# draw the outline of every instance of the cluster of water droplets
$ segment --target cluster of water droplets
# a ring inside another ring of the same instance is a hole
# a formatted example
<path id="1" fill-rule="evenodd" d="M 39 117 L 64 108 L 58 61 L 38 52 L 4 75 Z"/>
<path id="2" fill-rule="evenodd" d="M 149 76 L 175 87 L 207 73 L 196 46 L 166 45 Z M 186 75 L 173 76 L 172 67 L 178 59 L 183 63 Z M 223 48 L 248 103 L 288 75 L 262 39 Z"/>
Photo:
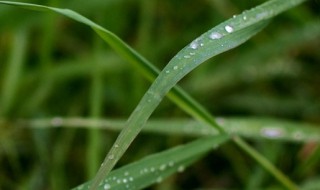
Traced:
<path id="1" fill-rule="evenodd" d="M 134 181 L 134 178 L 130 175 L 131 174 L 127 171 L 122 174 L 124 176 L 116 176 L 110 177 L 103 181 L 103 182 L 98 185 L 101 187 L 103 187 L 104 190 L 109 190 L 113 188 L 111 187 L 115 185 L 113 184 L 119 184 L 117 185 L 123 184 L 126 189 L 135 189 L 135 188 L 134 184 L 130 183 Z"/>
<path id="2" fill-rule="evenodd" d="M 174 161 L 170 161 L 166 163 L 163 163 L 157 166 L 145 167 L 138 170 L 138 174 L 135 174 L 136 177 L 140 177 L 146 175 L 155 175 L 155 182 L 159 183 L 163 181 L 164 176 L 161 176 L 161 173 L 168 169 L 175 167 L 177 172 L 181 173 L 185 170 L 185 166 L 183 165 L 178 165 L 178 167 Z M 133 182 L 135 181 L 135 177 L 129 173 L 132 173 L 128 171 L 126 171 L 121 174 L 110 177 L 109 177 L 99 184 L 100 188 L 104 190 L 110 190 L 114 187 L 118 185 L 121 185 L 127 189 L 135 189 L 136 187 Z M 80 190 L 84 189 L 85 185 L 81 185 L 75 189 Z"/>

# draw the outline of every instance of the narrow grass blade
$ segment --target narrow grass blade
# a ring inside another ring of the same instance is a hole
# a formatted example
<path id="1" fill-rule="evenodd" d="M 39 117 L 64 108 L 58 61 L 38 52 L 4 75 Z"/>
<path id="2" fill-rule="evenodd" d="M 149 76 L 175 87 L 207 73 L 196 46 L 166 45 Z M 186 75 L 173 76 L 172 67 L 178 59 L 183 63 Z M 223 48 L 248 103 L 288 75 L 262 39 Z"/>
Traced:
<path id="1" fill-rule="evenodd" d="M 14 33 L 14 42 L 13 47 L 8 65 L 6 69 L 6 75 L 4 79 L 0 93 L 0 115 L 6 115 L 10 110 L 16 96 L 17 88 L 18 90 L 19 81 L 22 69 L 23 68 L 24 58 L 27 51 L 27 44 L 28 46 L 27 40 L 29 33 L 28 28 L 24 27 Z"/>
<path id="2" fill-rule="evenodd" d="M 256 154 L 256 152 L 253 152 L 251 148 L 240 138 L 236 136 L 232 138 L 236 144 L 243 149 L 251 156 L 256 160 L 258 161 L 260 165 L 274 176 L 280 181 L 282 182 L 283 186 L 287 188 L 288 189 L 294 190 L 298 190 L 298 187 L 294 184 L 285 176 L 281 173 L 279 171 L 276 167 L 269 162 L 266 158 L 259 154 Z"/>
<path id="3" fill-rule="evenodd" d="M 134 163 L 124 166 L 111 172 L 103 181 L 98 187 L 99 190 L 118 189 L 130 189 L 135 190 L 142 189 L 152 184 L 161 182 L 162 180 L 171 175 L 178 172 L 181 172 L 195 161 L 199 159 L 207 152 L 208 152 L 214 148 L 216 148 L 229 139 L 227 135 L 221 135 L 217 137 L 204 137 L 184 145 L 181 145 L 159 153 L 154 154 Z M 86 190 L 90 188 L 91 182 L 88 182 L 73 189 L 76 190 Z"/>
<path id="4" fill-rule="evenodd" d="M 319 126 L 305 123 L 300 123 L 272 118 L 250 117 L 237 118 L 235 117 L 225 117 L 223 118 L 217 118 L 218 124 L 224 128 L 228 134 L 230 134 L 257 140 L 262 138 L 267 139 L 288 142 L 320 142 L 320 130 Z M 219 135 L 219 131 L 207 124 L 192 120 L 186 119 L 173 119 L 169 120 L 151 119 L 146 123 L 146 127 L 141 131 L 143 132 L 159 134 L 173 135 L 192 136 L 192 137 L 212 135 L 213 136 Z M 39 119 L 25 120 L 21 121 L 21 125 L 28 127 L 40 128 L 61 127 L 84 128 L 88 128 L 88 126 L 93 126 L 96 128 L 117 131 L 121 131 L 125 125 L 125 120 L 106 119 L 100 120 L 96 119 L 78 118 L 64 118 L 56 117 L 58 118 L 44 119 Z"/>

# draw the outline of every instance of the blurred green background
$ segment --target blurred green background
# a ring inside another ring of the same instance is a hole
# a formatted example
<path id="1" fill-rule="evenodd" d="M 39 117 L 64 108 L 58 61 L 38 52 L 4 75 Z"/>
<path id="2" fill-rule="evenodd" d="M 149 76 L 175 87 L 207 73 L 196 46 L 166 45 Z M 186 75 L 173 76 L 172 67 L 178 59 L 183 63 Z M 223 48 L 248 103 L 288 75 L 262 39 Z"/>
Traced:
<path id="1" fill-rule="evenodd" d="M 147 89 L 150 84 L 142 75 L 104 43 L 90 28 L 55 14 L 37 12 L 1 5 L 0 12 L 0 189 L 65 189 L 73 187 L 93 177 L 109 148 L 117 136 L 117 132 L 100 130 L 61 128 L 57 129 L 36 129 L 21 126 L 20 119 L 50 118 L 55 117 L 116 118 L 127 118 Z M 310 0 L 300 6 L 286 12 L 275 18 L 266 29 L 242 46 L 211 59 L 183 79 L 179 84 L 214 115 L 231 116 L 254 116 L 273 117 L 320 124 L 320 0 Z M 232 16 L 265 2 L 261 0 L 252 1 L 238 0 L 96 0 L 89 1 L 81 0 L 61 1 L 57 0 L 41 1 L 26 1 L 27 2 L 72 9 L 89 18 L 113 32 L 144 56 L 161 70 L 177 52 L 201 34 Z M 151 189 L 167 189 L 226 188 L 250 187 L 251 174 L 257 167 L 254 162 L 230 143 L 213 153 L 184 172 L 150 188 Z M 299 171 L 297 166 L 309 155 L 302 150 L 316 145 L 281 143 L 260 140 L 251 143 L 278 164 L 280 169 L 296 180 L 314 177 L 320 169 L 318 163 L 306 171 Z M 119 164 L 125 164 L 142 157 L 182 143 L 189 139 L 181 136 L 165 136 L 154 134 L 141 134 Z M 165 120 L 190 116 L 165 98 L 152 117 Z M 273 180 L 267 173 L 262 184 L 272 184 Z"/>

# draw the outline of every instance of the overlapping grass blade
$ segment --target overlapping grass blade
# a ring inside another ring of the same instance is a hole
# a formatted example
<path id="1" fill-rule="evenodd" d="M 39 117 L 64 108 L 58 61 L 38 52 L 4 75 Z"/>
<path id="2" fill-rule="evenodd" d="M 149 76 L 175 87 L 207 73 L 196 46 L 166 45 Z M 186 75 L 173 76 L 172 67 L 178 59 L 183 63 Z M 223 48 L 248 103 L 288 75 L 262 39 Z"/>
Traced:
<path id="1" fill-rule="evenodd" d="M 241 118 L 233 117 L 226 117 L 222 118 L 218 118 L 218 124 L 225 129 L 227 133 L 257 140 L 262 138 L 281 141 L 296 142 L 320 142 L 320 131 L 319 126 L 305 123 L 300 123 L 272 118 L 250 117 Z M 220 135 L 218 130 L 204 123 L 188 119 L 173 119 L 167 120 L 157 119 L 159 120 L 151 119 L 146 123 L 146 127 L 141 131 L 148 133 L 172 135 L 191 136 L 193 137 L 210 135 L 215 136 Z M 115 131 L 119 131 L 123 129 L 125 125 L 125 120 L 121 119 L 103 119 L 99 120 L 95 119 L 77 118 L 64 118 L 56 117 L 58 118 L 46 119 L 37 119 L 21 121 L 22 126 L 40 128 L 61 127 L 84 128 L 88 128 L 88 126 L 93 126 L 96 128 Z"/>
<path id="2" fill-rule="evenodd" d="M 130 189 L 135 190 L 142 189 L 150 185 L 161 181 L 170 175 L 177 172 L 182 172 L 186 166 L 187 167 L 200 158 L 207 152 L 219 146 L 228 140 L 228 135 L 221 135 L 218 137 L 203 137 L 187 144 L 178 146 L 162 152 L 154 154 L 134 163 L 124 166 L 111 172 L 108 176 L 103 182 L 99 184 L 98 189 L 104 190 L 113 189 Z M 88 182 L 73 189 L 75 190 L 88 189 L 92 182 Z"/>

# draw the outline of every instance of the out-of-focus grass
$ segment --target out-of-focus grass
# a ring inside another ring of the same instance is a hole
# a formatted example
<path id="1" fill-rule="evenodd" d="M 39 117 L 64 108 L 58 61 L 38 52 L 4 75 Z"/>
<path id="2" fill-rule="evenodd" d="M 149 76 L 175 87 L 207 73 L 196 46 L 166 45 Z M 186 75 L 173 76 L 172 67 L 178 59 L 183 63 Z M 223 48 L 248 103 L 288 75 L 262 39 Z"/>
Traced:
<path id="1" fill-rule="evenodd" d="M 101 44 L 90 30 L 84 26 L 59 16 L 32 12 L 0 5 L 0 102 L 1 118 L 0 131 L 0 166 L 0 189 L 64 189 L 73 187 L 91 177 L 96 164 L 101 162 L 106 151 L 116 134 L 110 131 L 100 130 L 91 132 L 85 129 L 20 129 L 17 120 L 21 118 L 43 118 L 59 116 L 76 116 L 96 118 L 103 117 L 127 117 L 145 91 L 148 83 L 127 64 L 105 45 Z M 318 86 L 320 79 L 318 74 L 320 59 L 318 51 L 320 47 L 319 34 L 319 11 L 320 6 L 318 1 L 309 1 L 304 4 L 277 17 L 266 29 L 243 46 L 209 61 L 217 64 L 204 64 L 182 81 L 181 85 L 215 115 L 231 115 L 281 117 L 288 120 L 308 122 L 318 125 L 320 121 L 320 92 Z M 196 37 L 213 26 L 242 11 L 259 4 L 264 1 L 190 1 L 150 1 L 146 0 L 118 1 L 74 1 L 65 2 L 53 1 L 27 1 L 43 4 L 69 8 L 78 11 L 114 32 L 158 66 L 161 69 L 175 53 Z M 225 149 L 211 154 L 205 159 L 191 167 L 189 172 L 173 177 L 152 189 L 169 187 L 173 189 L 204 188 L 229 188 L 242 186 L 254 189 L 271 186 L 273 180 L 262 169 L 259 174 L 240 171 L 238 162 L 259 173 L 258 165 L 246 162 L 248 156 L 230 151 L 234 145 L 228 144 Z M 313 142 L 296 144 L 290 143 L 280 143 L 280 147 L 264 153 L 282 170 L 300 184 L 317 178 L 319 154 Z M 126 155 L 121 164 L 178 144 L 187 140 L 181 137 L 167 137 L 149 134 L 141 136 Z M 171 103 L 164 101 L 157 110 L 154 117 L 167 119 L 185 117 L 184 113 Z M 252 144 L 259 150 L 270 148 L 269 143 L 252 140 Z M 98 136 L 104 139 L 101 143 L 95 141 Z M 144 147 L 146 141 L 151 144 Z M 259 180 L 253 177 L 260 176 Z"/>

